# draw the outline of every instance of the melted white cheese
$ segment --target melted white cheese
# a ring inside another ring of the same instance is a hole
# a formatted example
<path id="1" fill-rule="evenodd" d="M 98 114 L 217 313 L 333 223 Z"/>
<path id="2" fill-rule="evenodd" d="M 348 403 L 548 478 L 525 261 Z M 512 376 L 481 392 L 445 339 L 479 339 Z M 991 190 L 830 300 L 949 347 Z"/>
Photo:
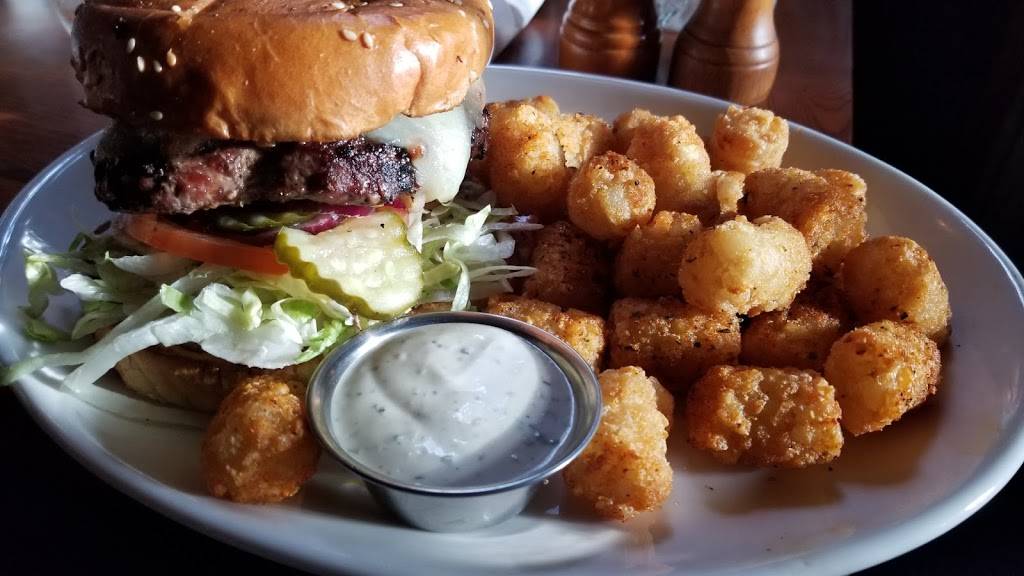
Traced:
<path id="1" fill-rule="evenodd" d="M 448 204 L 456 196 L 470 160 L 472 132 L 481 114 L 483 94 L 482 85 L 478 83 L 471 86 L 463 103 L 459 106 L 449 111 L 416 118 L 400 115 L 384 126 L 365 135 L 370 141 L 398 146 L 410 151 L 417 174 L 417 180 L 423 204 L 435 200 Z"/>

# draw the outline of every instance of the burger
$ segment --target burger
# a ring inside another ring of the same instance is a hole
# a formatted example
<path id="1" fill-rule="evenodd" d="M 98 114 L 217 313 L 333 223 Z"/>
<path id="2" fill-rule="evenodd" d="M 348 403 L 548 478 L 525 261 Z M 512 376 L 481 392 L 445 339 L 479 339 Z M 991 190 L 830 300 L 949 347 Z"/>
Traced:
<path id="1" fill-rule="evenodd" d="M 73 30 L 73 68 L 84 90 L 84 106 L 114 119 L 94 150 L 95 196 L 112 212 L 109 224 L 79 236 L 66 254 L 29 249 L 25 257 L 31 300 L 24 310 L 26 332 L 38 339 L 92 342 L 81 351 L 34 358 L 15 367 L 8 379 L 46 365 L 77 365 L 65 383 L 71 390 L 89 385 L 115 366 L 128 386 L 156 400 L 212 411 L 241 375 L 268 370 L 308 371 L 324 353 L 368 324 L 401 315 L 423 302 L 461 310 L 471 298 L 508 289 L 508 279 L 526 272 L 508 264 L 515 224 L 493 225 L 513 215 L 511 209 L 491 211 L 487 196 L 458 198 L 470 159 L 482 153 L 486 123 L 481 75 L 492 50 L 492 13 L 488 0 L 86 0 L 77 10 Z M 81 301 L 81 315 L 72 327 L 56 327 L 44 316 L 50 295 L 71 292 Z"/>

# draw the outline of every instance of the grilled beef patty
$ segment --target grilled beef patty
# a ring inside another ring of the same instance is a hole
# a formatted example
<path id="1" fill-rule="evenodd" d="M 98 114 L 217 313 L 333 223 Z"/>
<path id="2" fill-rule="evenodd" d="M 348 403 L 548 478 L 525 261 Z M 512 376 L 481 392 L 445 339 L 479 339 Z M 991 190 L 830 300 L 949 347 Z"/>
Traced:
<path id="1" fill-rule="evenodd" d="M 265 146 L 246 142 L 206 140 L 144 132 L 116 123 L 105 134 L 93 156 L 96 181 L 96 196 L 113 211 L 167 214 L 186 214 L 227 205 L 240 206 L 257 202 L 280 202 L 306 200 L 339 205 L 379 205 L 393 202 L 398 196 L 412 192 L 417 186 L 415 170 L 408 152 L 396 146 L 372 143 L 361 137 L 345 141 L 322 143 L 281 143 Z"/>

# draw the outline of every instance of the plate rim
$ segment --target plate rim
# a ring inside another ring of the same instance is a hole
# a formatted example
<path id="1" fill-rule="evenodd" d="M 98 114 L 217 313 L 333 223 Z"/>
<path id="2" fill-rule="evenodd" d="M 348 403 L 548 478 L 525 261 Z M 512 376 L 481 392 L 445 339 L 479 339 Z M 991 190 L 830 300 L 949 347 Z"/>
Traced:
<path id="1" fill-rule="evenodd" d="M 749 570 L 764 574 L 827 573 L 846 573 L 874 566 L 911 551 L 951 530 L 979 510 L 1004 488 L 1024 462 L 1024 411 L 1023 407 L 1007 424 L 999 441 L 984 456 L 963 483 L 936 503 L 903 521 L 821 547 L 774 560 Z M 178 498 L 195 496 L 165 485 L 107 453 L 90 438 L 74 437 L 43 410 L 43 404 L 31 389 L 34 379 L 24 379 L 12 385 L 16 396 L 39 427 L 74 460 L 112 487 L 168 518 L 207 536 L 270 560 L 317 572 L 345 571 L 364 574 L 376 573 L 384 566 L 349 555 L 344 565 L 328 562 L 261 538 L 245 529 L 219 525 L 215 508 L 182 508 Z M 1018 302 L 1024 307 L 1024 278 L 1011 260 L 986 232 L 950 202 L 905 172 L 838 139 L 795 122 L 790 122 L 791 130 L 814 134 L 876 168 L 891 172 L 910 186 L 921 189 L 977 237 L 999 264 L 1015 289 Z M 69 148 L 32 178 L 11 201 L 0 219 L 0 261 L 6 258 L 11 248 L 15 224 L 30 202 L 43 187 L 93 147 L 101 132 L 96 132 Z M 699 101 L 721 108 L 731 104 L 724 100 L 664 86 L 570 71 L 505 65 L 489 65 L 489 70 L 532 77 L 569 77 L 610 86 Z M 674 571 L 683 571 L 686 567 L 674 567 Z M 14 357 L 4 350 L 3 357 Z"/>

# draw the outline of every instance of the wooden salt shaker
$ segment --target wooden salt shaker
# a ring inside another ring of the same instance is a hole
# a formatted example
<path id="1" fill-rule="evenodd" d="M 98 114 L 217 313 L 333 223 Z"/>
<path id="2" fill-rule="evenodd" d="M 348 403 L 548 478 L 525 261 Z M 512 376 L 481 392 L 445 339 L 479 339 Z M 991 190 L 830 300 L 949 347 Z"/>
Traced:
<path id="1" fill-rule="evenodd" d="M 768 96 L 774 82 L 779 60 L 779 47 L 774 22 L 774 0 L 703 0 L 696 13 L 680 34 L 675 46 L 669 79 L 671 85 L 747 105 L 761 104 Z"/>
<path id="2" fill-rule="evenodd" d="M 659 47 L 659 35 L 654 0 L 573 0 L 563 20 L 560 39 L 559 64 L 561 68 L 648 81 L 652 81 L 656 76 Z"/>

